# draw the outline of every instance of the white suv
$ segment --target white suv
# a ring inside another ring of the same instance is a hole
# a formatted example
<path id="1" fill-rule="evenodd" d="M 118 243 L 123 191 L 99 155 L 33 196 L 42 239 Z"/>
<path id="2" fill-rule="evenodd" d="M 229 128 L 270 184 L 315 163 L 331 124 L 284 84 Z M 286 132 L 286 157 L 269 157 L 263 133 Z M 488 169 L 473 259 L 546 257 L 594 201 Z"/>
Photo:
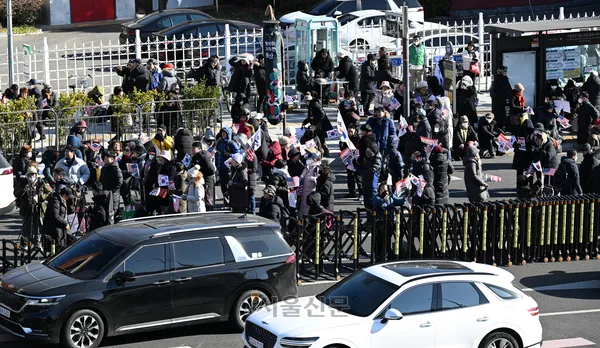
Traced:
<path id="1" fill-rule="evenodd" d="M 408 261 L 376 265 L 357 272 L 319 295 L 281 302 L 263 309 L 253 314 L 246 323 L 243 339 L 246 347 L 255 348 L 292 348 L 297 347 L 326 348 L 389 348 L 401 346 L 405 348 L 461 347 L 470 348 L 540 348 L 542 343 L 542 330 L 537 302 L 510 284 L 514 278 L 508 271 L 482 264 L 447 261 Z"/>

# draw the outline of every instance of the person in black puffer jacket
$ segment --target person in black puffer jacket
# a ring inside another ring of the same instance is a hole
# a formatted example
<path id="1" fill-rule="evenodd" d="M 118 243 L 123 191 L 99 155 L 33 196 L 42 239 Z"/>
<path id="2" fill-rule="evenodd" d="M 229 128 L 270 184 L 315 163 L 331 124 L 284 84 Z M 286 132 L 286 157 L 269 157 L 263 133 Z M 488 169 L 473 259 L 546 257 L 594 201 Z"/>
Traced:
<path id="1" fill-rule="evenodd" d="M 291 177 L 299 177 L 301 176 L 305 166 L 300 159 L 301 154 L 297 148 L 294 147 L 290 149 L 288 155 L 288 159 L 287 163 L 288 171 Z"/>
<path id="2" fill-rule="evenodd" d="M 321 164 L 319 177 L 317 179 L 317 183 L 316 192 L 321 193 L 321 204 L 327 211 L 333 212 L 335 208 L 334 185 L 335 181 L 335 177 L 327 160 L 323 160 Z"/>
<path id="3" fill-rule="evenodd" d="M 280 197 L 285 207 L 289 207 L 289 197 L 288 195 L 289 191 L 289 187 L 287 177 L 289 174 L 286 169 L 287 162 L 283 160 L 277 160 L 275 163 L 275 168 L 269 178 L 268 185 L 274 186 L 276 190 L 275 193 L 278 197 Z"/>
<path id="4" fill-rule="evenodd" d="M 436 198 L 433 183 L 434 185 L 434 174 L 433 169 L 429 162 L 426 155 L 418 151 L 411 156 L 412 166 L 412 174 L 417 177 L 422 175 L 426 182 L 426 185 L 421 196 L 418 196 L 416 185 L 413 185 L 412 191 L 413 199 L 413 204 L 423 206 L 434 206 Z"/>
<path id="5" fill-rule="evenodd" d="M 386 153 L 387 159 L 387 171 L 392 177 L 392 183 L 394 184 L 403 179 L 404 165 L 402 154 L 398 150 L 400 139 L 396 136 L 392 136 L 388 144 L 388 152 Z M 387 180 L 387 178 L 380 178 L 380 181 Z"/>
<path id="6" fill-rule="evenodd" d="M 378 69 L 376 73 L 377 83 L 377 88 L 380 89 L 381 87 L 381 82 L 385 81 L 389 82 L 392 89 L 396 88 L 394 84 L 399 84 L 401 81 L 393 76 L 391 72 L 392 65 L 389 59 L 380 58 L 378 61 Z"/>
<path id="7" fill-rule="evenodd" d="M 193 138 L 189 130 L 184 128 L 180 128 L 177 132 L 174 139 L 174 148 L 177 152 L 176 160 L 181 162 L 187 153 L 192 157 Z"/>
<path id="8" fill-rule="evenodd" d="M 357 161 L 358 166 L 357 170 L 360 170 L 362 182 L 362 191 L 364 203 L 366 208 L 371 209 L 373 206 L 373 198 L 377 193 L 377 186 L 379 173 L 381 166 L 381 156 L 378 150 L 378 146 L 375 135 L 373 134 L 371 126 L 367 124 L 363 124 L 360 129 L 361 135 L 358 146 L 359 153 L 359 157 Z"/>
<path id="9" fill-rule="evenodd" d="M 352 61 L 350 57 L 345 56 L 339 51 L 338 56 L 343 56 L 340 61 L 339 66 L 334 70 L 338 72 L 337 77 L 341 79 L 345 79 L 347 83 L 347 90 L 351 90 L 355 93 L 357 93 L 359 89 L 359 82 L 357 70 Z"/>
<path id="10" fill-rule="evenodd" d="M 448 188 L 451 176 L 454 172 L 454 168 L 448 159 L 448 150 L 438 145 L 434 147 L 430 156 L 430 161 L 434 174 L 434 180 L 433 184 L 435 193 L 435 201 L 437 205 L 444 205 L 448 203 L 449 196 L 449 192 Z"/>
<path id="11" fill-rule="evenodd" d="M 313 94 L 318 95 L 319 89 L 316 83 L 313 78 L 309 75 L 308 70 L 308 65 L 303 61 L 298 61 L 298 65 L 296 79 L 296 87 L 298 91 L 304 94 L 309 93 Z"/>
<path id="12" fill-rule="evenodd" d="M 583 92 L 587 92 L 589 96 L 589 100 L 592 105 L 598 110 L 600 110 L 600 79 L 597 72 L 592 72 L 585 83 L 583 85 L 581 91 Z"/>
<path id="13" fill-rule="evenodd" d="M 483 158 L 487 155 L 492 158 L 495 158 L 496 152 L 496 148 L 495 139 L 499 134 L 494 117 L 493 113 L 487 113 L 484 117 L 480 118 L 478 126 L 478 136 L 480 144 L 480 148 Z"/>
<path id="14" fill-rule="evenodd" d="M 199 83 L 204 79 L 206 86 L 210 87 L 217 86 L 221 86 L 221 73 L 218 59 L 214 57 L 209 57 L 211 58 L 207 59 L 201 68 L 197 70 L 192 69 L 192 77 Z"/>
<path id="15" fill-rule="evenodd" d="M 510 106 L 513 95 L 512 86 L 507 75 L 507 68 L 503 66 L 497 69 L 497 74 L 492 83 L 490 90 L 490 95 L 492 99 L 492 112 L 495 116 L 500 127 L 506 127 L 508 124 L 508 120 L 510 111 L 506 109 Z"/>
<path id="16" fill-rule="evenodd" d="M 113 210 L 107 212 L 111 224 L 114 223 L 115 215 L 119 207 L 120 201 L 120 189 L 123 182 L 123 175 L 115 159 L 116 155 L 113 151 L 109 151 L 104 154 L 104 162 L 105 164 L 101 171 L 100 182 L 102 184 L 103 190 L 112 192 L 112 198 L 113 202 L 112 206 Z"/>
<path id="17" fill-rule="evenodd" d="M 580 173 L 580 183 L 584 194 L 593 193 L 594 191 L 594 186 L 598 186 L 597 181 L 593 181 L 590 179 L 594 176 L 592 174 L 596 168 L 600 165 L 600 150 L 593 150 L 589 144 L 585 144 L 583 147 L 583 159 L 580 165 L 579 171 Z"/>
<path id="18" fill-rule="evenodd" d="M 533 136 L 533 142 L 535 145 L 535 150 L 532 150 L 533 162 L 540 162 L 542 168 L 558 168 L 559 164 L 559 160 L 556 149 L 554 145 L 554 141 L 548 134 L 541 130 L 543 126 L 539 123 L 537 123 L 534 128 L 538 133 Z"/>
<path id="19" fill-rule="evenodd" d="M 258 102 L 257 111 L 262 113 L 264 109 L 266 101 L 267 85 L 266 79 L 265 64 L 264 56 L 260 53 L 257 57 L 257 60 L 254 64 L 254 77 L 256 84 L 257 91 L 259 98 Z"/>
<path id="20" fill-rule="evenodd" d="M 150 72 L 142 65 L 141 60 L 137 59 L 133 59 L 129 61 L 126 67 L 118 67 L 116 72 L 119 76 L 123 77 L 122 87 L 125 94 L 130 94 L 136 89 L 141 92 L 147 91 L 148 87 L 151 77 Z"/>
<path id="21" fill-rule="evenodd" d="M 247 57 L 241 56 L 243 57 L 233 57 L 229 62 L 234 68 L 229 85 L 227 89 L 229 92 L 236 93 L 246 93 L 253 77 L 252 63 Z"/>
<path id="22" fill-rule="evenodd" d="M 326 78 L 331 77 L 331 75 L 334 70 L 334 63 L 330 55 L 330 51 L 324 48 L 319 51 L 313 59 L 311 63 L 311 69 L 315 72 L 315 77 L 320 78 Z"/>
<path id="23" fill-rule="evenodd" d="M 368 54 L 366 60 L 361 64 L 360 84 L 359 86 L 361 94 L 362 102 L 366 116 L 371 116 L 370 106 L 374 99 L 374 91 L 373 86 L 377 84 L 376 71 L 376 60 L 374 55 Z"/>

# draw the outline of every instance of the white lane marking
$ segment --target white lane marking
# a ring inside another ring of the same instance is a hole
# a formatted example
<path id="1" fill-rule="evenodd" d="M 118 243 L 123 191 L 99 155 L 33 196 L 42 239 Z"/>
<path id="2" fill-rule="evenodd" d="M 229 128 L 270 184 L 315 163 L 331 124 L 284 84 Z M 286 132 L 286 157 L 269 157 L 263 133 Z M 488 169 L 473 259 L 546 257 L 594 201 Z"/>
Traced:
<path id="1" fill-rule="evenodd" d="M 566 290 L 570 290 L 593 289 L 600 289 L 600 280 L 588 280 L 590 281 L 585 281 L 569 283 L 551 285 L 532 288 L 528 288 L 520 289 L 524 292 L 534 292 L 547 291 Z"/>
<path id="2" fill-rule="evenodd" d="M 583 338 L 572 338 L 570 339 L 566 339 L 546 341 L 542 343 L 542 348 L 566 348 L 573 347 L 588 346 L 596 344 Z"/>
<path id="3" fill-rule="evenodd" d="M 541 313 L 539 315 L 540 317 L 553 316 L 570 315 L 577 314 L 596 313 L 600 313 L 600 309 L 590 309 L 588 310 L 583 310 L 567 311 L 561 312 Z"/>

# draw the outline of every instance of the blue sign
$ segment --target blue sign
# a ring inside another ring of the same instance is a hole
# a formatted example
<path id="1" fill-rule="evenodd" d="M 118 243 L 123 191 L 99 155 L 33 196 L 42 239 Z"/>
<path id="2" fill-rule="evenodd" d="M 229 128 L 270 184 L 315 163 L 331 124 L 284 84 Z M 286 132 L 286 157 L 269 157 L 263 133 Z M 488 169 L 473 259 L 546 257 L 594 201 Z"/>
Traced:
<path id="1" fill-rule="evenodd" d="M 402 64 L 402 58 L 400 57 L 390 57 L 390 59 L 392 63 L 393 66 L 401 66 Z"/>

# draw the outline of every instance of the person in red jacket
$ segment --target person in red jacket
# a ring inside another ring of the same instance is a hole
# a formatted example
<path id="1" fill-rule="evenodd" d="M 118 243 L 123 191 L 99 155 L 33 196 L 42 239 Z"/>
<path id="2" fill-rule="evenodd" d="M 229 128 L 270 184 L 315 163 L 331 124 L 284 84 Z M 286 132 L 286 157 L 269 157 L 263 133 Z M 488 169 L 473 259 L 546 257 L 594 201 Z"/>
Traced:
<path id="1" fill-rule="evenodd" d="M 265 160 L 262 161 L 263 176 L 262 179 L 264 182 L 268 182 L 276 161 L 283 159 L 282 154 L 282 149 L 280 143 L 274 140 L 269 144 L 269 152 Z"/>

